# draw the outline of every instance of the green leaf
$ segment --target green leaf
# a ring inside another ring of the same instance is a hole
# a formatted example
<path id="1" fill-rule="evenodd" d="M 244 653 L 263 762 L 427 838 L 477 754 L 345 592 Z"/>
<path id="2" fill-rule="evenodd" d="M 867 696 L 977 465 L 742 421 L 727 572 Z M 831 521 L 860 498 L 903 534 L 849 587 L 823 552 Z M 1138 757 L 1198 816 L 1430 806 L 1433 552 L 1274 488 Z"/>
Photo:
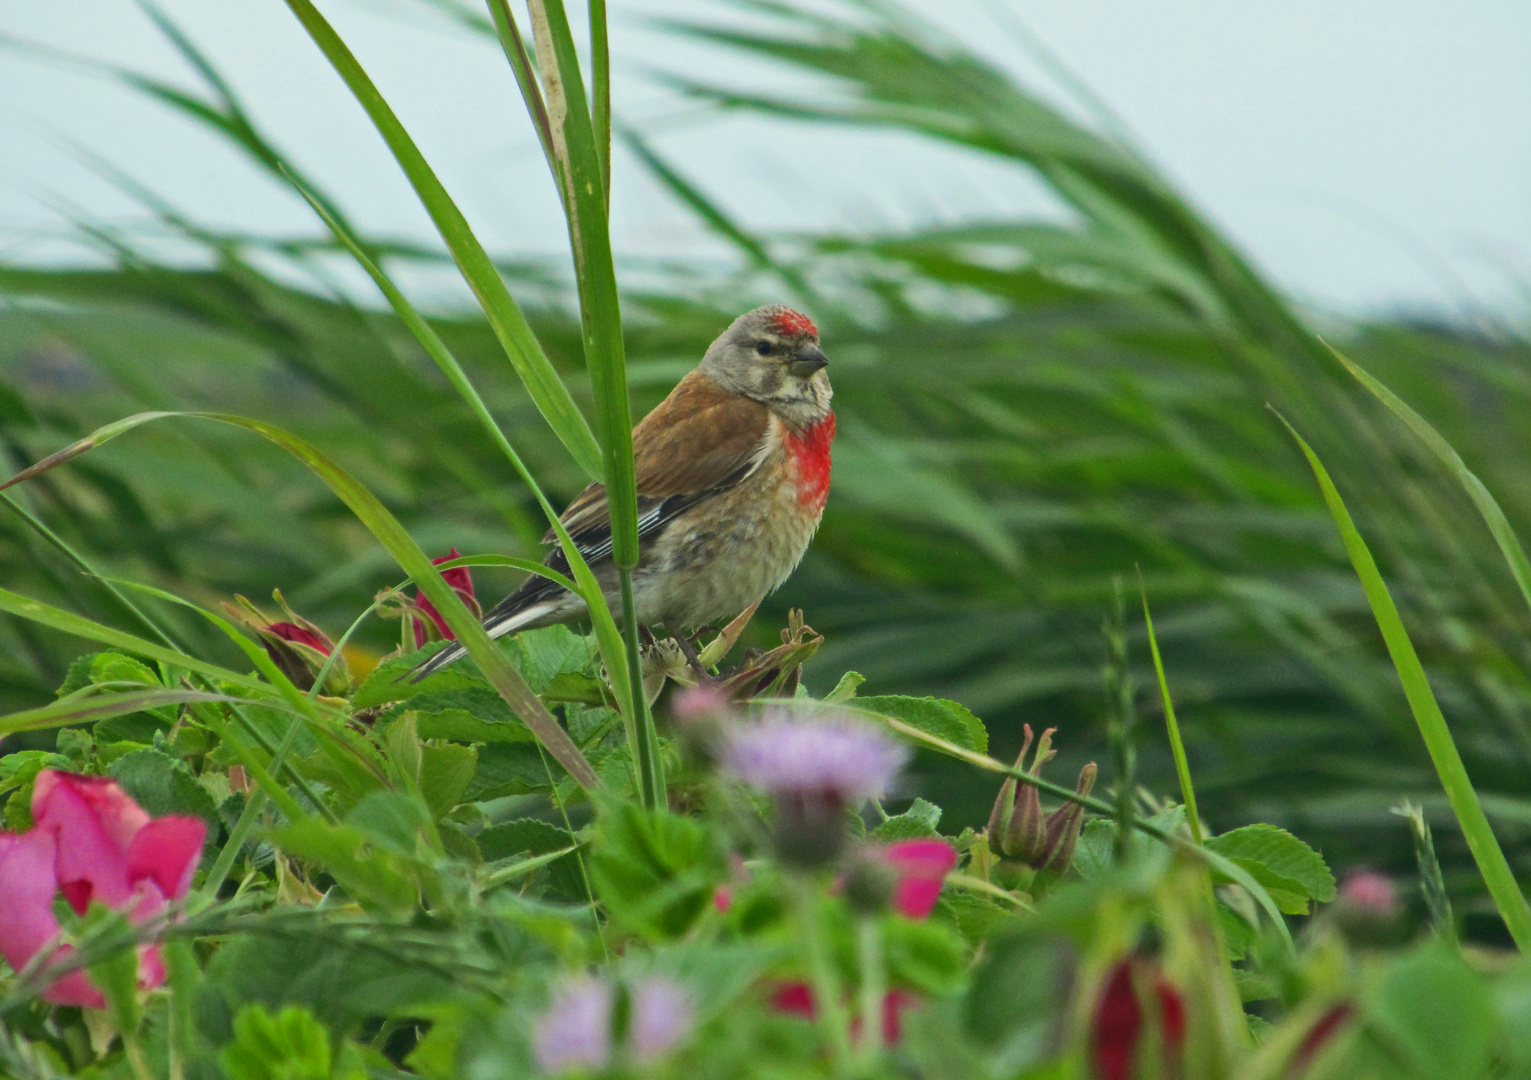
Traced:
<path id="1" fill-rule="evenodd" d="M 365 907 L 390 914 L 403 915 L 415 910 L 418 887 L 408 860 L 393 852 L 379 849 L 369 834 L 353 825 L 332 825 L 317 819 L 308 819 L 278 830 L 275 837 L 282 850 L 295 857 L 316 863 L 332 876 L 343 889 Z"/>
<path id="2" fill-rule="evenodd" d="M 575 841 L 567 831 L 541 819 L 521 818 L 485 829 L 477 835 L 478 846 L 486 861 L 496 861 L 526 854 L 539 855 L 569 847 Z"/>
<path id="3" fill-rule="evenodd" d="M 468 801 L 483 801 L 511 795 L 547 790 L 551 785 L 548 768 L 535 743 L 492 743 L 479 747 L 476 771 L 463 797 Z"/>
<path id="4" fill-rule="evenodd" d="M 105 958 L 90 965 L 88 969 L 91 980 L 101 989 L 107 1000 L 108 1013 L 115 1028 L 127 1038 L 135 1038 L 142 1014 L 138 1001 L 139 981 L 139 951 L 133 947 L 122 947 L 114 950 Z M 99 921 L 91 916 L 85 921 L 94 929 L 105 929 L 105 924 L 115 923 L 115 933 L 125 935 L 128 929 L 126 917 L 120 913 L 103 911 Z"/>
<path id="5" fill-rule="evenodd" d="M 1281 828 L 1266 824 L 1253 824 L 1205 840 L 1206 846 L 1241 865 L 1271 890 L 1281 889 L 1295 894 L 1304 900 L 1333 901 L 1336 893 L 1335 880 L 1321 855 L 1301 840 Z M 1307 905 L 1303 903 L 1300 910 L 1288 913 L 1305 914 Z"/>
<path id="6" fill-rule="evenodd" d="M 716 888 L 729 874 L 719 842 L 702 822 L 662 810 L 650 812 L 634 804 L 603 798 L 592 841 L 589 871 L 595 890 L 613 919 L 629 929 L 653 938 L 664 939 L 682 936 L 710 904 Z"/>
<path id="7" fill-rule="evenodd" d="M 331 1080 L 331 1045 L 328 1031 L 310 1011 L 297 1006 L 288 1006 L 275 1016 L 259 1005 L 250 1005 L 240 1011 L 234 1021 L 234 1039 L 220 1053 L 219 1061 L 230 1080 Z"/>
<path id="8" fill-rule="evenodd" d="M 1473 1080 L 1487 1075 L 1493 1049 L 1496 1021 L 1493 997 L 1483 977 L 1470 969 L 1456 950 L 1434 942 L 1390 964 L 1366 1012 L 1366 1024 L 1395 1061 L 1401 1059 L 1405 1066 L 1404 1075 L 1421 1080 Z"/>
<path id="9" fill-rule="evenodd" d="M 476 772 L 478 753 L 475 748 L 448 743 L 443 745 L 423 745 L 419 785 L 420 791 L 435 818 L 439 820 L 458 806 Z"/>
<path id="10" fill-rule="evenodd" d="M 422 649 L 389 658 L 377 666 L 360 685 L 351 699 L 352 708 L 357 711 L 409 700 L 421 694 L 472 687 L 489 687 L 488 683 L 478 671 L 467 665 L 456 665 L 441 669 L 418 681 L 407 678 L 409 673 L 445 646 L 447 642 L 431 642 Z"/>
<path id="11" fill-rule="evenodd" d="M 884 920 L 886 959 L 890 984 L 910 988 L 935 997 L 956 994 L 966 984 L 968 964 L 963 940 L 953 927 L 933 921 L 916 921 L 898 918 Z"/>
<path id="12" fill-rule="evenodd" d="M 988 741 L 986 730 L 981 720 L 959 703 L 938 698 L 889 695 L 855 698 L 854 703 L 857 708 L 894 718 L 962 748 L 986 754 Z"/>
<path id="13" fill-rule="evenodd" d="M 834 687 L 823 699 L 827 703 L 833 703 L 851 700 L 855 697 L 858 689 L 866 681 L 865 677 L 855 671 L 848 671 L 843 674 Z"/>
<path id="14" fill-rule="evenodd" d="M 379 717 L 380 723 L 411 713 L 415 715 L 420 738 L 441 738 L 467 742 L 522 742 L 535 740 L 532 732 L 513 715 L 501 696 L 485 684 L 419 694 Z"/>
<path id="15" fill-rule="evenodd" d="M 941 808 L 920 798 L 916 798 L 910 807 L 901 814 L 890 817 L 870 832 L 870 838 L 882 841 L 935 837 L 939 835 L 937 828 L 942 814 Z"/>
<path id="16" fill-rule="evenodd" d="M 216 805 L 211 795 L 197 781 L 182 761 L 157 749 L 145 748 L 128 753 L 113 763 L 107 771 L 137 803 L 154 818 L 168 814 L 184 814 L 200 817 L 215 826 L 218 821 Z"/>

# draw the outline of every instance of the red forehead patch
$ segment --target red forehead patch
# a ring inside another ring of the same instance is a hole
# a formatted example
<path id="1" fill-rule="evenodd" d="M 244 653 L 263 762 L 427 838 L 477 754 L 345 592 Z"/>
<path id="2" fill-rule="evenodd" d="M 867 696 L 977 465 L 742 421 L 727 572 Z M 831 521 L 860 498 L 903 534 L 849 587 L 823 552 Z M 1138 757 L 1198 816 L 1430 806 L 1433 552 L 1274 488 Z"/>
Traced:
<path id="1" fill-rule="evenodd" d="M 774 315 L 771 320 L 773 328 L 780 334 L 784 336 L 794 336 L 804 334 L 818 336 L 818 331 L 813 322 L 806 316 L 800 313 L 789 309 Z"/>

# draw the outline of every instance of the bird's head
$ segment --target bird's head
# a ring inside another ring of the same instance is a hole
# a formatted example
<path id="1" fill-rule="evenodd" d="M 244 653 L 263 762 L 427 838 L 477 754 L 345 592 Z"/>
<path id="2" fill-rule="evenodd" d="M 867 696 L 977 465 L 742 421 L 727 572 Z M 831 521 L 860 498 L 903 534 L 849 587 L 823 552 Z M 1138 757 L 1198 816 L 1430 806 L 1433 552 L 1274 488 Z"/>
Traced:
<path id="1" fill-rule="evenodd" d="M 727 389 L 765 404 L 788 421 L 799 426 L 815 423 L 827 414 L 832 393 L 826 369 L 828 361 L 820 347 L 817 329 L 808 317 L 783 305 L 767 305 L 742 314 L 708 349 L 700 369 Z"/>

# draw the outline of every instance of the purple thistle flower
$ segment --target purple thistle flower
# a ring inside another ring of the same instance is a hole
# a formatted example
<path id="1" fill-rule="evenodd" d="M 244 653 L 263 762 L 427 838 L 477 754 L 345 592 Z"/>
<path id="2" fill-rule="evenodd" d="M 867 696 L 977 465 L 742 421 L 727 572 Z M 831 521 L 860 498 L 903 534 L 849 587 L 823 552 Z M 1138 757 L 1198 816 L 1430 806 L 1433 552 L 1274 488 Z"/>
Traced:
<path id="1" fill-rule="evenodd" d="M 544 1072 L 559 1073 L 577 1065 L 595 1069 L 605 1068 L 611 1056 L 611 1017 L 614 995 L 610 983 L 588 977 L 581 977 L 566 984 L 555 996 L 548 1010 L 536 1023 L 533 1040 L 536 1059 Z"/>
<path id="2" fill-rule="evenodd" d="M 611 1065 L 615 986 L 607 979 L 583 976 L 565 983 L 534 1027 L 533 1040 L 534 1054 L 542 1071 L 553 1075 L 578 1067 L 601 1071 Z M 631 1019 L 625 1045 L 634 1062 L 649 1063 L 669 1051 L 689 1033 L 695 1020 L 691 997 L 679 983 L 661 976 L 651 976 L 631 985 Z"/>
<path id="3" fill-rule="evenodd" d="M 629 1035 L 630 1052 L 636 1061 L 645 1063 L 660 1057 L 684 1038 L 690 1031 L 695 1018 L 691 997 L 681 985 L 663 976 L 654 976 L 637 983 L 632 992 L 632 1017 Z"/>
<path id="4" fill-rule="evenodd" d="M 780 798 L 813 798 L 851 805 L 884 794 L 907 759 L 908 750 L 875 727 L 844 717 L 797 719 L 779 709 L 757 722 L 734 726 L 725 736 L 720 759 L 725 767 L 746 783 Z"/>

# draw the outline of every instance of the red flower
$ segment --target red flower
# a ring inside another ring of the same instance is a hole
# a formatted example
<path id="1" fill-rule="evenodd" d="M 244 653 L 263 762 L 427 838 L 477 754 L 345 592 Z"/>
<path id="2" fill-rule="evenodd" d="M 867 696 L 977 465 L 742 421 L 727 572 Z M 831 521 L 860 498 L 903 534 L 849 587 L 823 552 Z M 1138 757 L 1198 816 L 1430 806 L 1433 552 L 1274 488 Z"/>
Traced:
<path id="1" fill-rule="evenodd" d="M 816 1014 L 816 1003 L 813 988 L 800 981 L 792 981 L 780 985 L 771 998 L 771 1006 L 775 1011 L 812 1020 Z M 896 1044 L 901 1037 L 902 1029 L 901 1017 L 904 1010 L 920 1005 L 917 996 L 905 990 L 896 989 L 891 991 L 883 998 L 883 1039 L 886 1044 Z M 853 1020 L 852 1033 L 859 1033 L 860 1017 Z"/>
<path id="2" fill-rule="evenodd" d="M 941 892 L 946 875 L 954 868 L 958 860 L 957 852 L 948 842 L 938 839 L 916 839 L 896 842 L 884 849 L 883 856 L 894 868 L 897 878 L 893 898 L 893 906 L 898 913 L 912 919 L 919 920 L 928 917 Z"/>
<path id="3" fill-rule="evenodd" d="M 471 574 L 467 567 L 456 567 L 440 572 L 444 580 L 473 611 L 478 610 Z M 418 591 L 415 602 L 420 614 L 430 619 L 439 633 L 441 640 L 455 640 L 455 636 L 440 613 L 426 596 Z M 427 628 L 420 619 L 414 621 L 414 631 L 417 648 L 423 647 L 431 638 Z M 433 560 L 433 564 L 437 565 L 459 558 L 460 554 L 454 546 L 447 555 Z"/>
<path id="4" fill-rule="evenodd" d="M 1134 1075 L 1145 1013 L 1138 996 L 1134 974 L 1139 962 L 1129 957 L 1121 961 L 1111 970 L 1092 1017 L 1090 1031 L 1090 1049 L 1096 1077 L 1100 1080 L 1130 1080 Z M 1155 975 L 1152 987 L 1157 1008 L 1163 1048 L 1167 1062 L 1174 1061 L 1185 1041 L 1186 1019 L 1184 1001 L 1178 990 L 1161 975 Z"/>
<path id="5" fill-rule="evenodd" d="M 36 777 L 32 806 L 35 828 L 24 834 L 0 834 L 0 953 L 17 971 L 59 935 L 61 929 L 51 905 L 59 892 L 77 913 L 84 914 L 92 900 L 126 913 L 131 922 L 142 923 L 162 913 L 169 901 L 185 896 L 199 859 L 207 826 L 198 818 L 172 815 L 152 820 L 114 781 L 45 769 Z M 55 1004 L 103 1008 L 106 999 L 83 971 L 74 971 L 52 983 L 42 996 Z M 156 945 L 140 946 L 139 979 L 145 989 L 161 985 L 166 975 Z M 70 952 L 66 946 L 55 954 L 60 958 Z"/>
<path id="6" fill-rule="evenodd" d="M 267 632 L 284 641 L 300 644 L 313 648 L 327 657 L 333 652 L 333 645 L 321 634 L 312 629 L 290 622 L 274 622 L 265 628 Z M 268 652 L 275 651 L 268 645 Z"/>

